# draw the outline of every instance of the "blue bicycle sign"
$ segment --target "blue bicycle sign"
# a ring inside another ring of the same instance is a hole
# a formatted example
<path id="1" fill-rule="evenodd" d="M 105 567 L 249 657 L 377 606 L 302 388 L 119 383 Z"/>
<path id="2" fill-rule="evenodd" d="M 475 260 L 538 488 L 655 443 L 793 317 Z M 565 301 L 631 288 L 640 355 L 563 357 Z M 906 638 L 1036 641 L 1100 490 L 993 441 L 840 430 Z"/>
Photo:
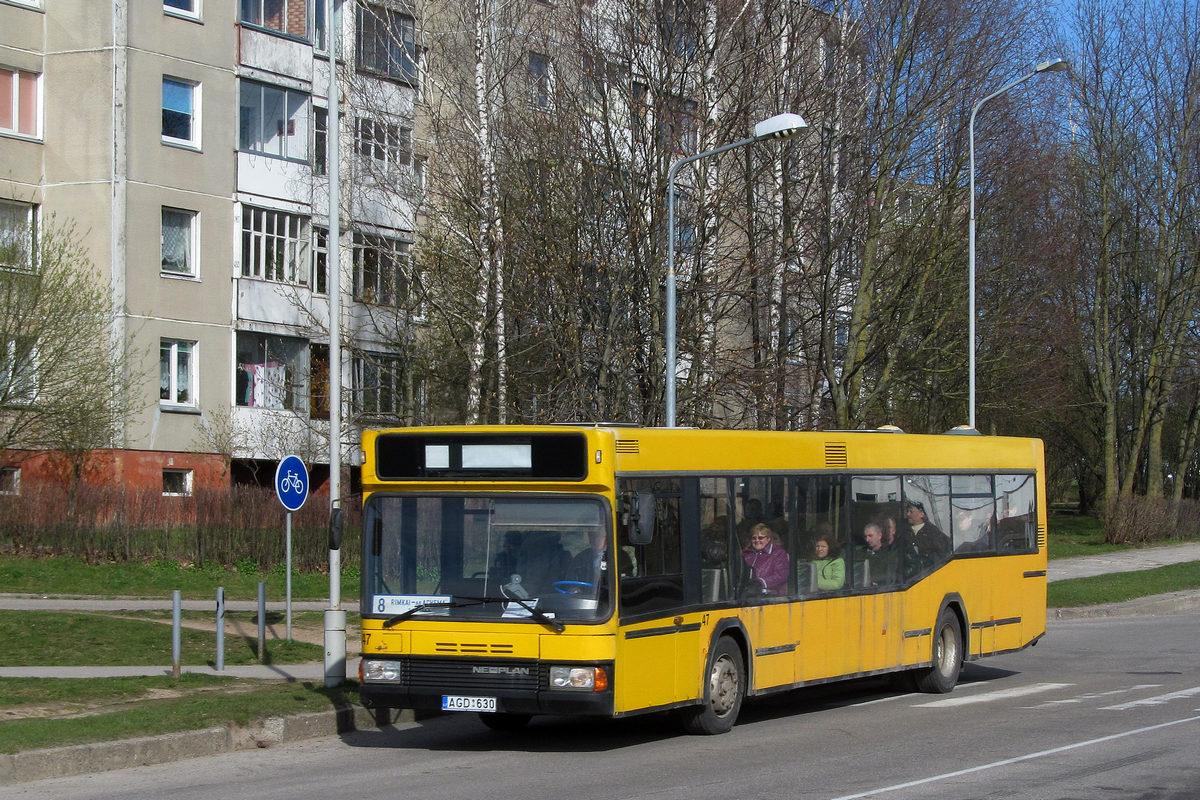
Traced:
<path id="1" fill-rule="evenodd" d="M 307 498 L 309 487 L 309 477 L 307 469 L 304 463 L 298 456 L 288 455 L 281 460 L 277 468 L 275 476 L 275 487 L 278 498 L 287 511 L 297 511 L 302 507 Z"/>

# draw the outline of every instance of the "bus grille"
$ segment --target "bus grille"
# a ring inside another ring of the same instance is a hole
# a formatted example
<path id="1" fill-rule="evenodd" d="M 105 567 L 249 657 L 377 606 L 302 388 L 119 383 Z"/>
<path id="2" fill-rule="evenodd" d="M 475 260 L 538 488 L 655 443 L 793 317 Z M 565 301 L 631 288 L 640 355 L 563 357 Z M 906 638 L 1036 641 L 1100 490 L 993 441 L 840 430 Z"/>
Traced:
<path id="1" fill-rule="evenodd" d="M 640 453 L 640 441 L 635 439 L 631 440 L 622 439 L 617 441 L 615 446 L 616 452 L 621 453 L 636 454 Z"/>
<path id="2" fill-rule="evenodd" d="M 410 687 L 441 690 L 448 687 L 458 691 L 538 690 L 539 686 L 539 668 L 536 661 L 526 660 L 511 660 L 483 662 L 455 659 L 409 658 L 404 660 L 404 674 Z"/>

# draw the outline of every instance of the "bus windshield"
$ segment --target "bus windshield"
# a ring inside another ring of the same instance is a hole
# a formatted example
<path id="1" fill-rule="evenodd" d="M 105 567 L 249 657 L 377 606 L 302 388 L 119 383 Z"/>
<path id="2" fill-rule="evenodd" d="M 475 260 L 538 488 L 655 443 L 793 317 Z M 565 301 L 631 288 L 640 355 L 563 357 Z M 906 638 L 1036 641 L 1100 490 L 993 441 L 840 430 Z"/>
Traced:
<path id="1" fill-rule="evenodd" d="M 371 497 L 364 512 L 363 615 L 398 619 L 488 619 L 586 622 L 610 616 L 613 574 L 607 555 L 612 535 L 605 521 L 610 516 L 604 503 L 596 497 L 396 495 L 378 494 Z"/>

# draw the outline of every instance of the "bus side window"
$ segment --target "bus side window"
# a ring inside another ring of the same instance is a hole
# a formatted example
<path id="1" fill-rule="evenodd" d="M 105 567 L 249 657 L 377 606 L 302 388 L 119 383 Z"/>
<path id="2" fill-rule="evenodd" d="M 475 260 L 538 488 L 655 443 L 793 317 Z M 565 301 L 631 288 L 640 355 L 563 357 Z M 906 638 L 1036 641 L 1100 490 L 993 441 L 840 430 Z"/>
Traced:
<path id="1" fill-rule="evenodd" d="M 682 606 L 684 599 L 681 548 L 681 492 L 678 478 L 631 479 L 622 487 L 622 491 L 651 492 L 655 499 L 655 532 L 652 541 L 646 545 L 631 545 L 625 528 L 619 532 L 618 547 L 632 547 L 635 556 L 636 574 L 622 578 L 619 589 L 622 615 L 673 609 Z"/>

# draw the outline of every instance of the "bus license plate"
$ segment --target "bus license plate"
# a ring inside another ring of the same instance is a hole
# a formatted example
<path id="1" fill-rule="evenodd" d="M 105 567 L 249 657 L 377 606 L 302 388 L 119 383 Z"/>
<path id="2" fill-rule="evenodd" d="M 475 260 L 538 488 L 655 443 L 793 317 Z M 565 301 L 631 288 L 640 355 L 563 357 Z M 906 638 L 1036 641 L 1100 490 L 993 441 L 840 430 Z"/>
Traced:
<path id="1" fill-rule="evenodd" d="M 474 697 L 445 695 L 442 699 L 442 711 L 497 712 L 497 701 L 495 697 Z"/>

